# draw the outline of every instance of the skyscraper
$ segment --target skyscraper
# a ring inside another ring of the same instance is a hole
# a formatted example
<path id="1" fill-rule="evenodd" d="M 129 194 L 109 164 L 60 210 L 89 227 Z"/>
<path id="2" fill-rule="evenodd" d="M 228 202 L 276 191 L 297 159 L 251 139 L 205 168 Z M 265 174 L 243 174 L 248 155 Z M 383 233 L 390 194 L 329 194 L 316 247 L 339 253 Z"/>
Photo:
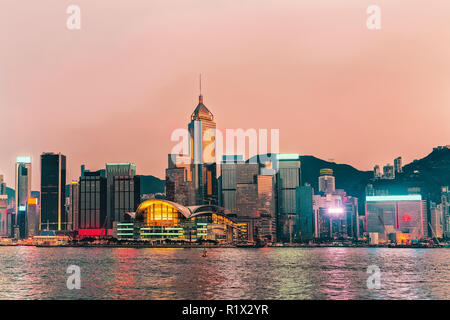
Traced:
<path id="1" fill-rule="evenodd" d="M 107 233 L 106 227 L 107 223 L 107 198 L 106 194 L 107 184 L 107 180 L 104 176 L 104 172 L 101 170 L 95 172 L 85 171 L 83 176 L 80 177 L 79 186 L 79 206 L 78 208 L 79 212 L 78 229 L 79 235 L 86 236 L 105 236 Z"/>
<path id="2" fill-rule="evenodd" d="M 78 181 L 72 181 L 71 185 L 70 183 L 69 197 L 68 206 L 69 204 L 68 226 L 68 230 L 75 231 L 79 230 L 79 200 L 80 202 L 79 193 L 79 186 Z"/>
<path id="3" fill-rule="evenodd" d="M 2 175 L 0 175 L 0 195 L 6 195 L 6 183 L 4 181 L 4 176 Z"/>
<path id="4" fill-rule="evenodd" d="M 188 125 L 189 139 L 189 155 L 169 155 L 169 165 L 166 171 L 166 192 L 168 200 L 187 205 L 216 204 L 218 200 L 217 177 L 217 168 L 215 156 L 215 133 L 216 127 L 213 114 L 206 107 L 203 103 L 203 97 L 200 93 L 198 104 L 191 116 L 191 121 Z"/>
<path id="5" fill-rule="evenodd" d="M 247 224 L 246 231 L 247 235 L 246 238 L 251 241 L 274 242 L 276 238 L 275 207 L 274 182 L 273 176 L 259 175 L 259 163 L 247 163 L 243 161 L 243 157 L 239 155 L 225 155 L 221 165 L 220 188 L 221 192 L 220 201 L 220 205 L 227 209 L 232 213 L 236 214 L 238 222 Z"/>
<path id="6" fill-rule="evenodd" d="M 394 166 L 388 164 L 384 166 L 383 167 L 383 178 L 386 179 L 394 179 L 395 177 L 395 175 Z"/>
<path id="7" fill-rule="evenodd" d="M 296 229 L 297 216 L 296 193 L 296 189 L 300 184 L 300 158 L 298 154 L 277 154 L 278 170 L 276 174 L 277 218 L 277 237 L 278 241 L 291 242 L 295 240 L 296 236 L 294 233 Z"/>
<path id="8" fill-rule="evenodd" d="M 426 217 L 426 203 L 420 194 L 413 195 L 408 195 L 371 196 L 366 196 L 366 229 L 369 234 L 373 234 L 378 233 L 377 238 L 388 242 L 388 240 L 401 243 L 408 242 L 413 239 L 422 239 L 428 236 L 427 229 L 428 223 Z"/>
<path id="9" fill-rule="evenodd" d="M 65 197 L 66 175 L 66 156 L 59 153 L 43 153 L 41 156 L 41 225 L 40 229 L 59 230 L 57 231 L 67 230 L 67 220 L 65 208 Z"/>
<path id="10" fill-rule="evenodd" d="M 15 170 L 15 214 L 12 220 L 13 224 L 13 236 L 16 238 L 22 238 L 26 237 L 26 211 L 28 199 L 31 197 L 31 157 L 18 157 L 17 160 Z"/>
<path id="11" fill-rule="evenodd" d="M 188 206 L 196 205 L 197 202 L 192 173 L 193 166 L 190 162 L 190 157 L 187 155 L 183 155 L 169 154 L 168 159 L 168 167 L 166 170 L 166 199 L 173 202 Z"/>
<path id="12" fill-rule="evenodd" d="M 0 236 L 9 236 L 11 231 L 9 230 L 10 224 L 8 221 L 8 196 L 6 195 L 1 195 L 0 193 Z"/>
<path id="13" fill-rule="evenodd" d="M 398 157 L 394 159 L 394 168 L 395 174 L 397 174 L 402 172 L 402 158 L 400 157 Z"/>
<path id="14" fill-rule="evenodd" d="M 28 199 L 27 208 L 27 235 L 28 237 L 32 237 L 38 235 L 39 231 L 39 216 L 40 216 L 38 200 L 37 198 L 30 198 Z"/>
<path id="15" fill-rule="evenodd" d="M 297 187 L 296 191 L 297 203 L 297 211 L 298 225 L 297 227 L 300 233 L 300 241 L 311 241 L 314 237 L 314 222 L 313 199 L 314 192 L 311 185 L 306 184 L 303 186 Z"/>
<path id="16" fill-rule="evenodd" d="M 374 171 L 374 179 L 378 179 L 382 177 L 382 175 L 381 170 L 379 165 L 375 165 L 374 168 L 373 173 Z"/>
<path id="17" fill-rule="evenodd" d="M 318 179 L 318 182 L 319 192 L 322 192 L 326 194 L 331 194 L 335 192 L 335 179 L 333 175 L 333 170 L 331 169 L 321 169 L 320 171 L 320 175 Z"/>
<path id="18" fill-rule="evenodd" d="M 106 166 L 107 188 L 107 222 L 106 229 L 112 229 L 112 223 L 115 221 L 120 222 L 124 212 L 134 211 L 137 207 L 140 195 L 138 188 L 135 193 L 135 190 L 137 178 L 135 178 L 136 174 L 136 168 L 135 164 L 129 163 L 108 163 Z"/>
<path id="19" fill-rule="evenodd" d="M 190 155 L 192 166 L 194 188 L 196 192 L 197 204 L 213 204 L 217 202 L 217 180 L 215 146 L 216 123 L 214 121 L 214 116 L 203 103 L 203 97 L 200 93 L 198 104 L 191 116 L 191 121 L 188 126 L 189 135 L 190 137 L 189 141 Z"/>

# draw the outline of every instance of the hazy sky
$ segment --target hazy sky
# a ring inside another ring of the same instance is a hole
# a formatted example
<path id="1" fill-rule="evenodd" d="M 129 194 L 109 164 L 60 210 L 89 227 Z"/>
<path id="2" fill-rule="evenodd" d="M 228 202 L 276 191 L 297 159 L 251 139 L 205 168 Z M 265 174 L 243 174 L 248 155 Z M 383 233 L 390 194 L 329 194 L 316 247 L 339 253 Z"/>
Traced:
<path id="1" fill-rule="evenodd" d="M 135 162 L 139 174 L 150 174 L 163 178 L 169 152 L 173 146 L 169 136 L 175 128 L 185 128 L 198 101 L 198 74 L 202 73 L 205 105 L 214 113 L 218 128 L 280 129 L 280 152 L 310 154 L 369 171 L 375 163 L 384 164 L 401 155 L 406 163 L 428 154 L 433 146 L 450 144 L 450 0 L 426 0 L 169 0 L 0 0 L 0 116 L 2 137 L 0 141 L 0 174 L 4 173 L 9 186 L 14 186 L 14 162 L 17 155 L 30 155 L 33 159 L 33 187 L 39 189 L 39 155 L 45 151 L 62 152 L 68 156 L 68 181 L 78 178 L 80 165 L 84 162 L 91 171 L 103 168 L 106 162 Z M 68 30 L 66 9 L 71 3 L 81 7 L 81 30 Z M 381 6 L 381 30 L 368 30 L 366 8 L 372 4 Z"/>

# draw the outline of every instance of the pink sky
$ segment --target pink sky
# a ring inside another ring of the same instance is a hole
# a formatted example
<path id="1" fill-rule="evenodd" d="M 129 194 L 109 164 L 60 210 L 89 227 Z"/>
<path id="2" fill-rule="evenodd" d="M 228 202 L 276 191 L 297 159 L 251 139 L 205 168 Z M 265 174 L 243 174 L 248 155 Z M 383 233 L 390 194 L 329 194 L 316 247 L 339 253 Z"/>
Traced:
<path id="1" fill-rule="evenodd" d="M 370 0 L 157 0 L 48 0 L 32 1 L 2 0 L 0 6 L 0 118 L 3 137 L 0 141 L 0 174 L 4 174 L 9 187 L 14 185 L 14 162 L 17 155 L 30 155 L 33 159 L 33 187 L 39 189 L 39 156 L 43 151 L 61 152 L 68 157 L 68 181 L 78 178 L 80 165 L 84 162 L 91 171 L 103 168 L 106 162 L 134 162 L 139 174 L 150 174 L 163 178 L 169 152 L 173 146 L 169 136 L 174 129 L 186 127 L 198 98 L 198 73 L 202 73 L 205 104 L 215 115 L 218 129 L 280 128 L 280 152 L 307 154 L 352 165 L 361 170 L 371 170 L 374 164 L 392 163 L 395 157 L 402 156 L 405 163 L 424 156 L 436 145 L 450 144 L 450 2 L 446 0 Z M 382 12 L 382 30 L 373 31 L 366 28 L 366 8 L 372 4 L 380 5 Z M 81 7 L 81 30 L 69 31 L 66 27 L 66 7 L 74 3 Z"/>

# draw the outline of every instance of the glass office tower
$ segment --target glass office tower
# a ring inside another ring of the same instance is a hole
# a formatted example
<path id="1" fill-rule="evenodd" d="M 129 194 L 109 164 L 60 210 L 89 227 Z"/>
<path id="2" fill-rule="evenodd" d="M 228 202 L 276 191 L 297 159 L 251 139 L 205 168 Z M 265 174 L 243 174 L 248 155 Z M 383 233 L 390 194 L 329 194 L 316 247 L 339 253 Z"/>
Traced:
<path id="1" fill-rule="evenodd" d="M 66 156 L 59 153 L 43 153 L 41 157 L 41 230 L 67 230 L 67 219 L 65 211 L 65 196 L 66 174 Z"/>
<path id="2" fill-rule="evenodd" d="M 26 211 L 28 199 L 31 197 L 31 157 L 18 157 L 17 159 L 15 171 L 15 213 L 13 218 L 12 216 L 13 226 L 13 233 L 12 233 L 15 238 L 26 238 Z"/>

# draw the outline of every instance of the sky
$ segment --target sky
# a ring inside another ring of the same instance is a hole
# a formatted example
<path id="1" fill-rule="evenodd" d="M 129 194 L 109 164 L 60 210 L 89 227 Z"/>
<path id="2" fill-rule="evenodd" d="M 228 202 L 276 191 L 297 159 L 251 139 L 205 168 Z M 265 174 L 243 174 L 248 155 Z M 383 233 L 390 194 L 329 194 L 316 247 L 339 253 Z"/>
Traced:
<path id="1" fill-rule="evenodd" d="M 107 162 L 134 162 L 139 174 L 149 174 L 163 178 L 168 154 L 175 145 L 169 138 L 176 128 L 185 128 L 198 101 L 198 76 L 202 74 L 204 103 L 213 113 L 219 129 L 280 129 L 280 152 L 315 156 L 340 163 L 347 163 L 361 170 L 371 170 L 375 164 L 393 163 L 395 157 L 402 156 L 404 163 L 426 156 L 435 146 L 450 144 L 450 2 L 445 0 L 158 0 L 1 0 L 0 8 L 0 170 L 9 186 L 14 187 L 14 164 L 17 156 L 31 155 L 33 170 L 33 190 L 40 190 L 39 156 L 43 152 L 61 152 L 68 157 L 68 182 L 79 177 L 81 163 L 91 170 L 102 169 Z M 381 8 L 381 30 L 367 29 L 367 7 L 374 4 Z M 81 8 L 80 30 L 68 30 L 66 7 L 74 4 Z"/>

